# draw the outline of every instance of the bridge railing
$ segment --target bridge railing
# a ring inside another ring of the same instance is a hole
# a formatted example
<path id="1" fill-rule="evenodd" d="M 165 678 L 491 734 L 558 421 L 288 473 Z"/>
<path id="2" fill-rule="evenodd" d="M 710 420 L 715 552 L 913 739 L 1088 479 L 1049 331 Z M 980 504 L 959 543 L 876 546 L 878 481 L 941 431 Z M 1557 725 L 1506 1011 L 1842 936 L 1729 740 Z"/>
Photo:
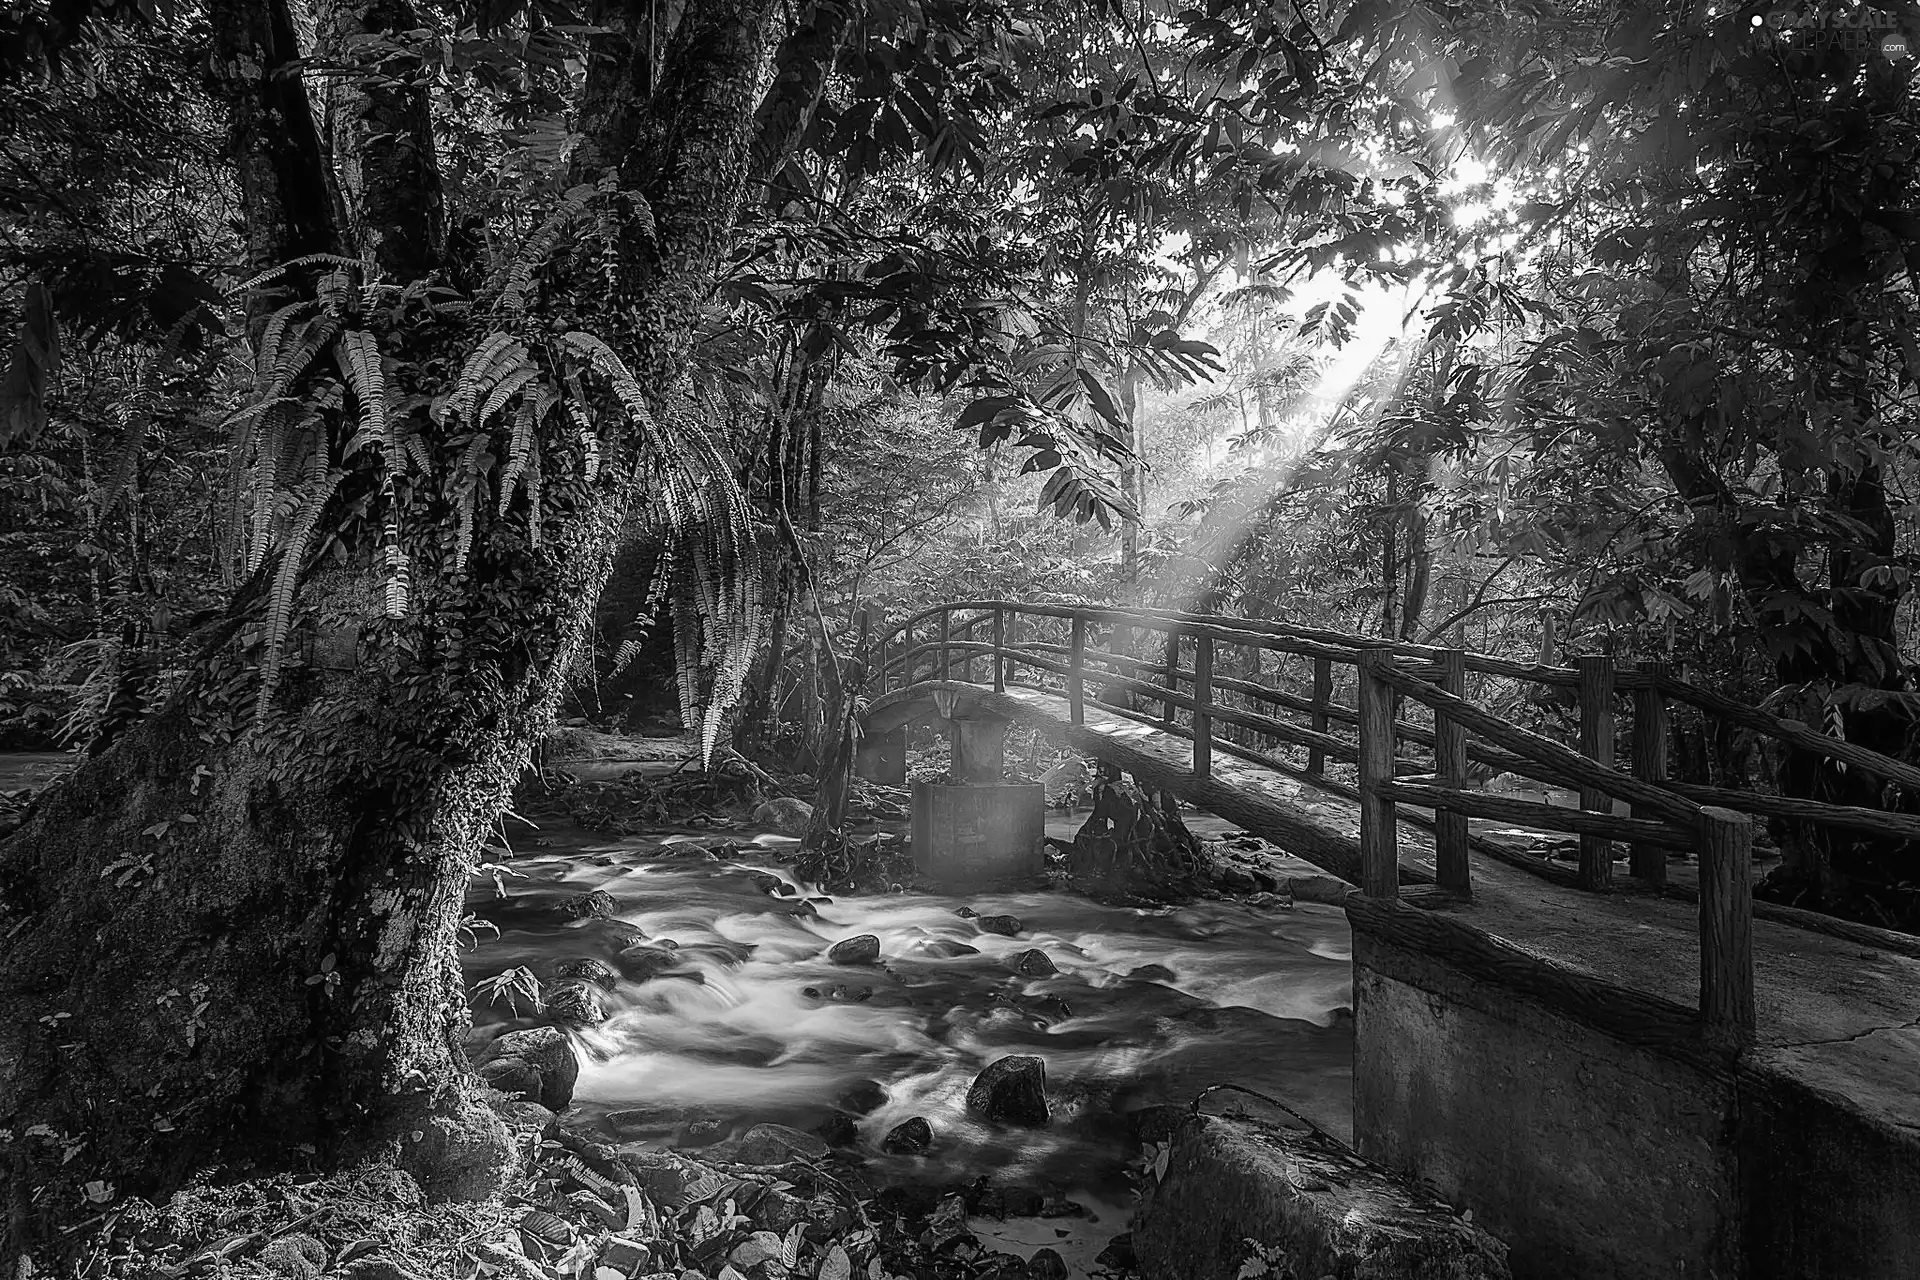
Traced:
<path id="1" fill-rule="evenodd" d="M 898 623 L 867 645 L 870 693 L 932 679 L 1045 689 L 1065 697 L 1068 721 L 1084 724 L 1087 705 L 1190 739 L 1194 774 L 1210 777 L 1218 757 L 1243 758 L 1360 803 L 1363 891 L 1383 901 L 1399 895 L 1396 824 L 1409 821 L 1434 832 L 1435 878 L 1441 894 L 1472 895 L 1471 851 L 1596 892 L 1614 886 L 1613 846 L 1628 845 L 1628 872 L 1643 889 L 1684 893 L 1666 885 L 1668 857 L 1676 849 L 1698 855 L 1702 1018 L 1715 1036 L 1744 1042 L 1753 1032 L 1751 815 L 1773 815 L 1920 840 L 1920 816 L 1675 782 L 1666 776 L 1674 705 L 1838 761 L 1920 794 L 1920 769 L 1686 683 L 1663 663 L 1623 665 L 1596 655 L 1562 668 L 1252 619 L 978 599 L 937 605 Z M 1579 717 L 1577 749 L 1525 729 L 1468 697 L 1469 677 L 1538 687 L 1570 704 Z M 1578 866 L 1570 874 L 1468 829 L 1473 819 L 1578 836 Z M 1578 808 L 1496 794 L 1468 785 L 1476 766 L 1577 793 Z M 1631 724 L 1628 772 L 1615 767 L 1621 704 Z"/>

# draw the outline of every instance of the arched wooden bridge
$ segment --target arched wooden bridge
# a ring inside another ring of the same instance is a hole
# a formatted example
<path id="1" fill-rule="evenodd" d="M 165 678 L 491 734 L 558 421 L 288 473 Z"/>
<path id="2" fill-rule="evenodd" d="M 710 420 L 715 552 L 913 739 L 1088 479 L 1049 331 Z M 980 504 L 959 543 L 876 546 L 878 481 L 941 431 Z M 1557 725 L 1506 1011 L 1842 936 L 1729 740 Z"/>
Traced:
<path id="1" fill-rule="evenodd" d="M 1489 991 L 1720 1080 L 1765 1079 L 1765 1089 L 1819 1093 L 1862 1122 L 1900 1134 L 1878 1179 L 1920 1195 L 1920 938 L 1753 900 L 1752 818 L 1774 816 L 1920 839 L 1920 817 L 1677 782 L 1666 775 L 1674 715 L 1723 721 L 1860 769 L 1920 795 L 1920 769 L 1688 684 L 1662 663 L 1627 665 L 1596 656 L 1562 668 L 1236 617 L 981 600 L 940 604 L 865 640 L 868 743 L 882 754 L 910 722 L 942 720 L 955 730 L 957 775 L 965 776 L 969 724 L 1020 722 L 1235 823 L 1357 887 L 1344 901 L 1355 935 L 1358 1057 L 1369 1057 L 1362 975 L 1390 975 L 1436 995 L 1452 990 L 1469 1006 Z M 1375 1102 L 1423 1085 L 1374 1062 L 1356 1070 L 1356 1128 L 1363 1149 L 1431 1177 L 1434 1153 L 1399 1149 L 1394 1124 L 1366 1122 L 1370 1077 L 1386 1072 Z M 1521 727 L 1499 711 L 1532 690 L 1578 715 L 1577 749 Z M 1578 837 L 1578 865 L 1560 866 L 1492 834 L 1517 827 Z M 1533 780 L 1539 789 L 1577 793 L 1578 808 L 1496 794 L 1469 784 L 1491 771 Z M 1305 787 L 1350 801 L 1356 821 L 1343 827 L 1317 819 L 1301 801 Z M 1625 727 L 1627 769 L 1618 768 L 1616 734 Z"/>

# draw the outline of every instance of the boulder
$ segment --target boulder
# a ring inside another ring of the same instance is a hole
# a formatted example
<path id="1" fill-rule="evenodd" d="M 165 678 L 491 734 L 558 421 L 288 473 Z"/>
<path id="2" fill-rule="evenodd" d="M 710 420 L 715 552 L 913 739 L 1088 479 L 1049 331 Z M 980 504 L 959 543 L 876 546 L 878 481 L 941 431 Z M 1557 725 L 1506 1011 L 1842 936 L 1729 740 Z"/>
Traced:
<path id="1" fill-rule="evenodd" d="M 755 825 L 767 827 L 777 833 L 790 836 L 804 836 L 813 817 L 813 807 L 807 803 L 794 798 L 780 797 L 763 802 L 753 811 L 752 820 Z"/>
<path id="2" fill-rule="evenodd" d="M 1018 917 L 1008 914 L 981 915 L 975 918 L 975 923 L 982 931 L 1003 936 L 1013 937 L 1024 931 L 1025 926 Z"/>
<path id="3" fill-rule="evenodd" d="M 938 958 L 952 958 L 980 954 L 979 948 L 957 940 L 936 938 L 925 940 L 915 945 L 924 954 Z"/>
<path id="4" fill-rule="evenodd" d="M 488 1044 L 479 1061 L 482 1076 L 503 1092 L 516 1093 L 491 1079 L 487 1069 L 497 1062 L 513 1060 L 532 1072 L 531 1090 L 520 1094 L 556 1113 L 563 1112 L 570 1103 L 579 1072 L 579 1065 L 571 1041 L 563 1031 L 548 1026 L 506 1033 Z"/>
<path id="5" fill-rule="evenodd" d="M 1033 1055 L 1009 1055 L 993 1062 L 976 1077 L 966 1096 L 966 1108 L 992 1122 L 1038 1126 L 1045 1125 L 1051 1116 L 1047 1097 L 1044 1059 Z"/>
<path id="6" fill-rule="evenodd" d="M 1347 1280 L 1510 1280 L 1505 1245 L 1382 1169 L 1306 1131 L 1214 1116 L 1190 1116 L 1175 1134 L 1164 1174 L 1147 1188 L 1133 1222 L 1132 1241 L 1145 1280 L 1237 1280 L 1249 1263 L 1267 1263 L 1260 1273 Z"/>
<path id="7" fill-rule="evenodd" d="M 617 913 L 617 901 L 606 890 L 596 889 L 586 893 L 570 898 L 561 903 L 562 913 L 571 919 L 610 919 Z"/>
<path id="8" fill-rule="evenodd" d="M 579 980 L 589 982 L 606 990 L 613 990 L 619 978 L 619 974 L 612 966 L 597 958 L 583 957 L 561 961 L 555 968 L 554 975 L 557 980 Z"/>
<path id="9" fill-rule="evenodd" d="M 841 965 L 864 965 L 873 963 L 880 956 L 880 941 L 876 935 L 862 934 L 839 941 L 832 946 L 827 953 L 827 957 L 831 962 Z"/>
<path id="10" fill-rule="evenodd" d="M 922 1117 L 912 1117 L 891 1129 L 882 1140 L 882 1150 L 891 1154 L 923 1154 L 931 1148 L 935 1136 L 929 1122 Z"/>
<path id="11" fill-rule="evenodd" d="M 1063 1258 L 1055 1249 L 1044 1247 L 1035 1251 L 1027 1261 L 1025 1274 L 1026 1280 L 1068 1280 L 1069 1271 Z"/>
<path id="12" fill-rule="evenodd" d="M 543 1007 L 547 1015 L 556 1021 L 577 1026 L 595 1025 L 606 1020 L 609 1014 L 604 991 L 592 983 L 584 981 L 569 981 L 552 988 L 544 994 Z"/>
<path id="13" fill-rule="evenodd" d="M 856 1083 L 842 1092 L 835 1101 L 835 1105 L 840 1109 L 856 1115 L 870 1114 L 886 1102 L 888 1095 L 884 1086 L 876 1080 L 865 1080 Z"/>
<path id="14" fill-rule="evenodd" d="M 1174 971 L 1164 965 L 1156 964 L 1147 964 L 1129 971 L 1125 976 L 1130 980 L 1159 983 L 1172 982 L 1175 977 Z"/>
<path id="15" fill-rule="evenodd" d="M 1016 972 L 1026 976 L 1041 977 L 1053 975 L 1059 973 L 1057 967 L 1047 953 L 1039 949 L 1029 949 L 1013 955 L 1010 962 Z"/>
<path id="16" fill-rule="evenodd" d="M 643 945 L 627 947 L 616 956 L 614 962 L 625 977 L 632 982 L 644 982 L 678 967 L 681 963 L 675 951 L 663 946 Z"/>
<path id="17" fill-rule="evenodd" d="M 742 1164 L 759 1165 L 781 1165 L 797 1160 L 806 1161 L 817 1160 L 827 1155 L 830 1149 L 827 1143 L 817 1136 L 779 1124 L 764 1123 L 756 1125 L 739 1138 L 713 1149 L 714 1158 Z"/>

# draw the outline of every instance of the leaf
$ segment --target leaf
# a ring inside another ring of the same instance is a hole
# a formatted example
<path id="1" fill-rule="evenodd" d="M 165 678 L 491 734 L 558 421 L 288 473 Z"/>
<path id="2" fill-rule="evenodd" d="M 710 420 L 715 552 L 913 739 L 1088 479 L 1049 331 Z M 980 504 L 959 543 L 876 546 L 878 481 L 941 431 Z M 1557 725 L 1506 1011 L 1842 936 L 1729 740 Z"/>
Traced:
<path id="1" fill-rule="evenodd" d="M 1114 425 L 1124 427 L 1125 423 L 1117 406 L 1107 391 L 1089 370 L 1082 369 L 1077 372 L 1080 380 L 1086 389 L 1093 407 L 1101 416 Z"/>
<path id="2" fill-rule="evenodd" d="M 817 1280 L 851 1280 L 851 1260 L 846 1250 L 836 1243 L 823 1256 L 817 1274 Z M 876 1258 L 875 1265 L 879 1265 Z"/>

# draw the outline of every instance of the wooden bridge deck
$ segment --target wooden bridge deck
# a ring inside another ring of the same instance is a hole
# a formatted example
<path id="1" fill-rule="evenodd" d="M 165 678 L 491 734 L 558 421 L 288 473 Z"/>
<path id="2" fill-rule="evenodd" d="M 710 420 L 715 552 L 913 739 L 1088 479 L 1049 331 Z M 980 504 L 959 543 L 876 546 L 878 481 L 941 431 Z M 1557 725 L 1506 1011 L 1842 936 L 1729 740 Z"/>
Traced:
<path id="1" fill-rule="evenodd" d="M 1559 884 L 1502 861 L 1475 856 L 1471 902 L 1414 889 L 1399 903 L 1381 904 L 1350 894 L 1349 911 L 1356 919 L 1397 912 L 1400 929 L 1422 917 L 1449 919 L 1573 979 L 1592 1021 L 1631 1039 L 1663 1040 L 1656 1025 L 1679 1025 L 1697 1005 L 1701 973 L 1697 908 L 1684 900 L 1629 889 L 1599 895 Z M 1741 1063 L 1771 1068 L 1823 1093 L 1844 1096 L 1879 1121 L 1920 1132 L 1920 939 L 1906 951 L 1764 918 L 1753 920 L 1757 1037 Z M 1067 696 L 1013 685 L 1002 691 L 960 681 L 927 681 L 876 698 L 868 721 L 882 730 L 939 690 L 948 691 L 972 713 L 1018 721 L 1228 820 L 1351 883 L 1359 882 L 1360 855 L 1354 823 L 1339 831 L 1309 817 L 1300 801 L 1308 785 L 1270 768 L 1224 756 L 1214 757 L 1207 777 L 1195 777 L 1191 740 L 1086 702 L 1081 725 L 1071 724 Z M 1433 883 L 1433 844 L 1424 831 L 1401 825 L 1401 875 L 1405 884 Z"/>

